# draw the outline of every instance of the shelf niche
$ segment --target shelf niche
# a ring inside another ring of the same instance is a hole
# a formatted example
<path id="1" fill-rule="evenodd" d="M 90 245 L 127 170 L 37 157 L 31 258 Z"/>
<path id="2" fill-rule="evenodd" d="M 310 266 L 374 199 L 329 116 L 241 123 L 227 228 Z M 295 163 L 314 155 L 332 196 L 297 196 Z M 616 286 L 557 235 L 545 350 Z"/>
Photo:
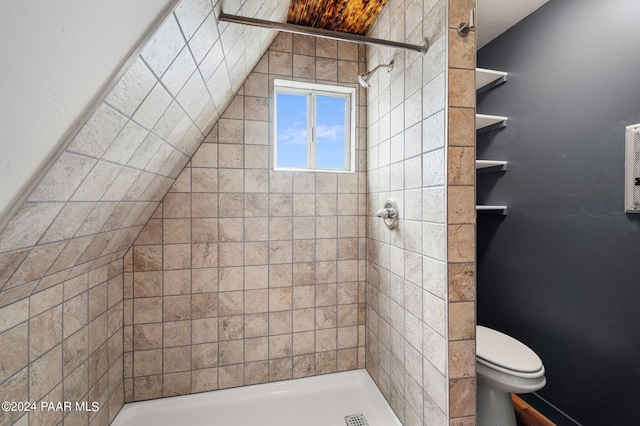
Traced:
<path id="1" fill-rule="evenodd" d="M 507 81 L 507 72 L 476 68 L 476 90 L 478 95 L 493 89 L 503 84 Z M 506 127 L 507 123 L 508 117 L 502 116 L 482 114 L 476 114 L 476 134 L 480 134 L 500 129 Z M 476 169 L 477 173 L 484 173 L 503 172 L 507 170 L 507 161 L 501 160 L 476 160 Z M 507 215 L 507 206 L 501 205 L 476 205 L 476 210 L 477 214 L 499 215 L 503 216 Z"/>

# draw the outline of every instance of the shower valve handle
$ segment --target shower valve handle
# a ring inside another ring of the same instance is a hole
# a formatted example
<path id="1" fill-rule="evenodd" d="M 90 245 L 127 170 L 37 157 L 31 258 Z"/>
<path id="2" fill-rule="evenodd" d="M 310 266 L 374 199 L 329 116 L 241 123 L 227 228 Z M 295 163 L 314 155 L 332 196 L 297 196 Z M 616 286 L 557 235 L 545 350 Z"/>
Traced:
<path id="1" fill-rule="evenodd" d="M 390 229 L 394 229 L 398 226 L 399 218 L 398 208 L 397 204 L 394 200 L 388 199 L 385 203 L 382 209 L 377 210 L 376 215 L 382 218 L 386 226 Z"/>
<path id="2" fill-rule="evenodd" d="M 382 208 L 384 209 L 379 209 L 376 214 L 378 217 L 394 219 L 397 215 L 397 211 L 393 208 Z"/>

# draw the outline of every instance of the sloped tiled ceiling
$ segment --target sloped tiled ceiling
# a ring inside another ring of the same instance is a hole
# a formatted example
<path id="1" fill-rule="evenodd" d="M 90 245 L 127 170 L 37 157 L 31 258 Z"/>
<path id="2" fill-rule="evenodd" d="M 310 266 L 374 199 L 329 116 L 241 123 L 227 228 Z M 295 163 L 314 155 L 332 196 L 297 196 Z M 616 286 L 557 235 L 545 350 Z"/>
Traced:
<path id="1" fill-rule="evenodd" d="M 0 221 L 0 307 L 121 258 L 130 247 L 190 158 L 243 84 L 246 78 L 277 35 L 277 31 L 221 22 L 217 17 L 223 5 L 225 13 L 281 22 L 285 21 L 288 8 L 290 19 L 299 24 L 353 33 L 365 33 L 387 0 L 314 1 L 259 0 L 251 1 L 181 0 L 131 58 L 64 146 L 23 197 L 23 201 Z"/>
<path id="2" fill-rule="evenodd" d="M 291 0 L 287 19 L 288 23 L 330 30 L 365 35 L 376 19 L 382 8 L 388 0 Z"/>
<path id="3" fill-rule="evenodd" d="M 190 158 L 231 100 L 276 35 L 276 31 L 218 22 L 219 0 L 181 0 L 166 17 L 157 30 L 121 71 L 118 77 L 86 116 L 78 131 L 73 135 L 14 212 L 0 222 L 0 240 L 0 306 L 6 305 L 80 274 L 106 264 L 124 255 Z M 285 0 L 242 1 L 225 2 L 226 13 L 284 22 L 288 5 Z"/>

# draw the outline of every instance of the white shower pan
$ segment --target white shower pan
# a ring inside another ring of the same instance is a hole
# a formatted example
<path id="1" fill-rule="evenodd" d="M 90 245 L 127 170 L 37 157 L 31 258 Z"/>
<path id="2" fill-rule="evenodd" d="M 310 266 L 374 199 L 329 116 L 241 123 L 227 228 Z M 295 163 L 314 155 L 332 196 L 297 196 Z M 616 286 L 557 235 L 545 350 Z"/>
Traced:
<path id="1" fill-rule="evenodd" d="M 369 426 L 402 426 L 399 421 L 367 372 L 362 369 L 338 373 L 202 393 L 126 404 L 114 420 L 113 426 L 151 425 L 158 426 L 256 426 L 346 426 L 346 416 L 362 415 Z"/>

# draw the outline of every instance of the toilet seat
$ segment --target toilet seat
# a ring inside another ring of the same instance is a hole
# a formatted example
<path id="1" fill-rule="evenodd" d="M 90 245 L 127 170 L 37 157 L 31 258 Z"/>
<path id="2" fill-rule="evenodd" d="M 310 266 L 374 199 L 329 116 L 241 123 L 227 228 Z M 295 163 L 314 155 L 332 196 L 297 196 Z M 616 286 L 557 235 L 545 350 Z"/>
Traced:
<path id="1" fill-rule="evenodd" d="M 476 356 L 477 362 L 498 371 L 518 377 L 527 378 L 537 378 L 543 376 L 545 371 L 541 360 L 536 353 L 523 343 L 501 332 L 479 325 L 476 328 Z"/>
<path id="2" fill-rule="evenodd" d="M 481 358 L 477 356 L 476 360 L 478 364 L 484 365 L 494 370 L 516 377 L 527 379 L 533 379 L 538 378 L 544 376 L 545 371 L 543 366 L 539 371 L 527 373 L 509 369 L 499 365 L 492 363 Z"/>

